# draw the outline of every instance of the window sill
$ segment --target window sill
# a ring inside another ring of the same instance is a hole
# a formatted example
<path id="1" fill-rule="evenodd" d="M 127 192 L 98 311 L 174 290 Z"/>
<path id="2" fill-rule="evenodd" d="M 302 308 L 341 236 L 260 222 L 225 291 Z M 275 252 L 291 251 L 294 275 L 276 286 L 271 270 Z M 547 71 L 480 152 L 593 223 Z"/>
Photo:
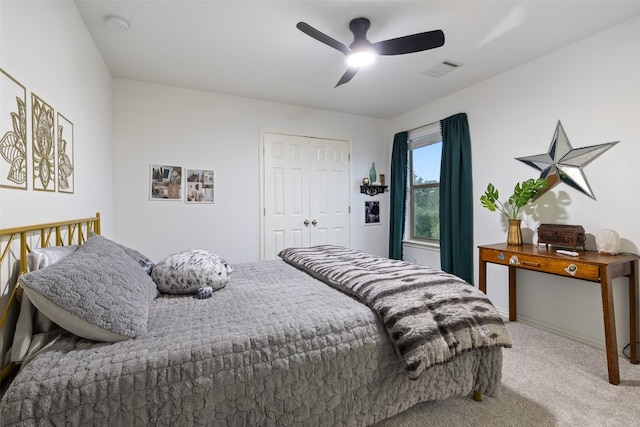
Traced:
<path id="1" fill-rule="evenodd" d="M 429 250 L 433 251 L 438 252 L 440 251 L 440 247 L 438 243 L 425 242 L 421 241 L 413 240 L 403 240 L 403 245 L 416 248 Z"/>

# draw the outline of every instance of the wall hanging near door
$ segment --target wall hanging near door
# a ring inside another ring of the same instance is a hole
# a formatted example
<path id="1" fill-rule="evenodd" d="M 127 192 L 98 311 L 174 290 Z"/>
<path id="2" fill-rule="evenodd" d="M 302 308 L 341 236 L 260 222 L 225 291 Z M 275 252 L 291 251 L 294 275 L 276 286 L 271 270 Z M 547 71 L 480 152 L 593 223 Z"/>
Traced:
<path id="1" fill-rule="evenodd" d="M 185 199 L 186 203 L 214 203 L 214 170 L 190 169 L 186 169 L 186 191 Z"/>
<path id="2" fill-rule="evenodd" d="M 150 200 L 181 200 L 182 196 L 181 188 L 182 184 L 182 167 L 178 166 L 158 165 L 152 164 L 150 170 Z"/>
<path id="3" fill-rule="evenodd" d="M 365 201 L 365 225 L 380 225 L 380 216 L 379 201 Z"/>

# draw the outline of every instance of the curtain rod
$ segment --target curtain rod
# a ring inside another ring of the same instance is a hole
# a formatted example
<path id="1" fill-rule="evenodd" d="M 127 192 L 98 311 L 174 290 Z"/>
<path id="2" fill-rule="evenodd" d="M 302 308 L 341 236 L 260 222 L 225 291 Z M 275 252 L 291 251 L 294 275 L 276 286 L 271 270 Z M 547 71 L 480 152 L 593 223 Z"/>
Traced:
<path id="1" fill-rule="evenodd" d="M 439 124 L 439 121 L 438 121 L 423 125 L 407 130 L 407 132 L 411 132 L 422 128 L 431 126 L 437 124 Z"/>

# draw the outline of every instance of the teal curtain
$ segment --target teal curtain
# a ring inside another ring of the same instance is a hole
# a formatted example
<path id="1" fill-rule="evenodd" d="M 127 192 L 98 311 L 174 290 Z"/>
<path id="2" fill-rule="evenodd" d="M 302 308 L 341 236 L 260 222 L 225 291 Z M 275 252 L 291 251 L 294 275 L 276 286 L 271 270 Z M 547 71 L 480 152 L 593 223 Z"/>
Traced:
<path id="1" fill-rule="evenodd" d="M 471 146 L 468 122 L 466 113 L 459 113 L 440 121 L 443 141 L 440 182 L 440 245 L 441 269 L 445 271 L 456 275 L 473 285 L 473 210 Z"/>
<path id="2" fill-rule="evenodd" d="M 390 197 L 391 201 L 390 210 L 389 253 L 389 258 L 393 259 L 402 260 L 402 243 L 404 231 L 407 188 L 408 160 L 408 131 L 397 133 L 394 137 L 391 164 Z"/>

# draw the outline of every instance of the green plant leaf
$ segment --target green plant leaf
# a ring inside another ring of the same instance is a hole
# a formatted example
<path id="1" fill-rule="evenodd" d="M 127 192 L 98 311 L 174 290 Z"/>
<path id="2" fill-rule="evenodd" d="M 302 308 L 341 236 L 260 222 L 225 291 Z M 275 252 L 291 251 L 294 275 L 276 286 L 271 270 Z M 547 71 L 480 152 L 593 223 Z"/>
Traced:
<path id="1" fill-rule="evenodd" d="M 517 219 L 521 209 L 535 199 L 538 195 L 547 185 L 547 180 L 544 178 L 529 179 L 515 185 L 513 193 L 508 200 L 509 209 L 505 208 L 499 200 L 499 195 L 498 191 L 493 184 L 489 183 L 485 192 L 480 198 L 482 206 L 493 212 L 497 210 L 503 214 L 508 219 Z"/>

